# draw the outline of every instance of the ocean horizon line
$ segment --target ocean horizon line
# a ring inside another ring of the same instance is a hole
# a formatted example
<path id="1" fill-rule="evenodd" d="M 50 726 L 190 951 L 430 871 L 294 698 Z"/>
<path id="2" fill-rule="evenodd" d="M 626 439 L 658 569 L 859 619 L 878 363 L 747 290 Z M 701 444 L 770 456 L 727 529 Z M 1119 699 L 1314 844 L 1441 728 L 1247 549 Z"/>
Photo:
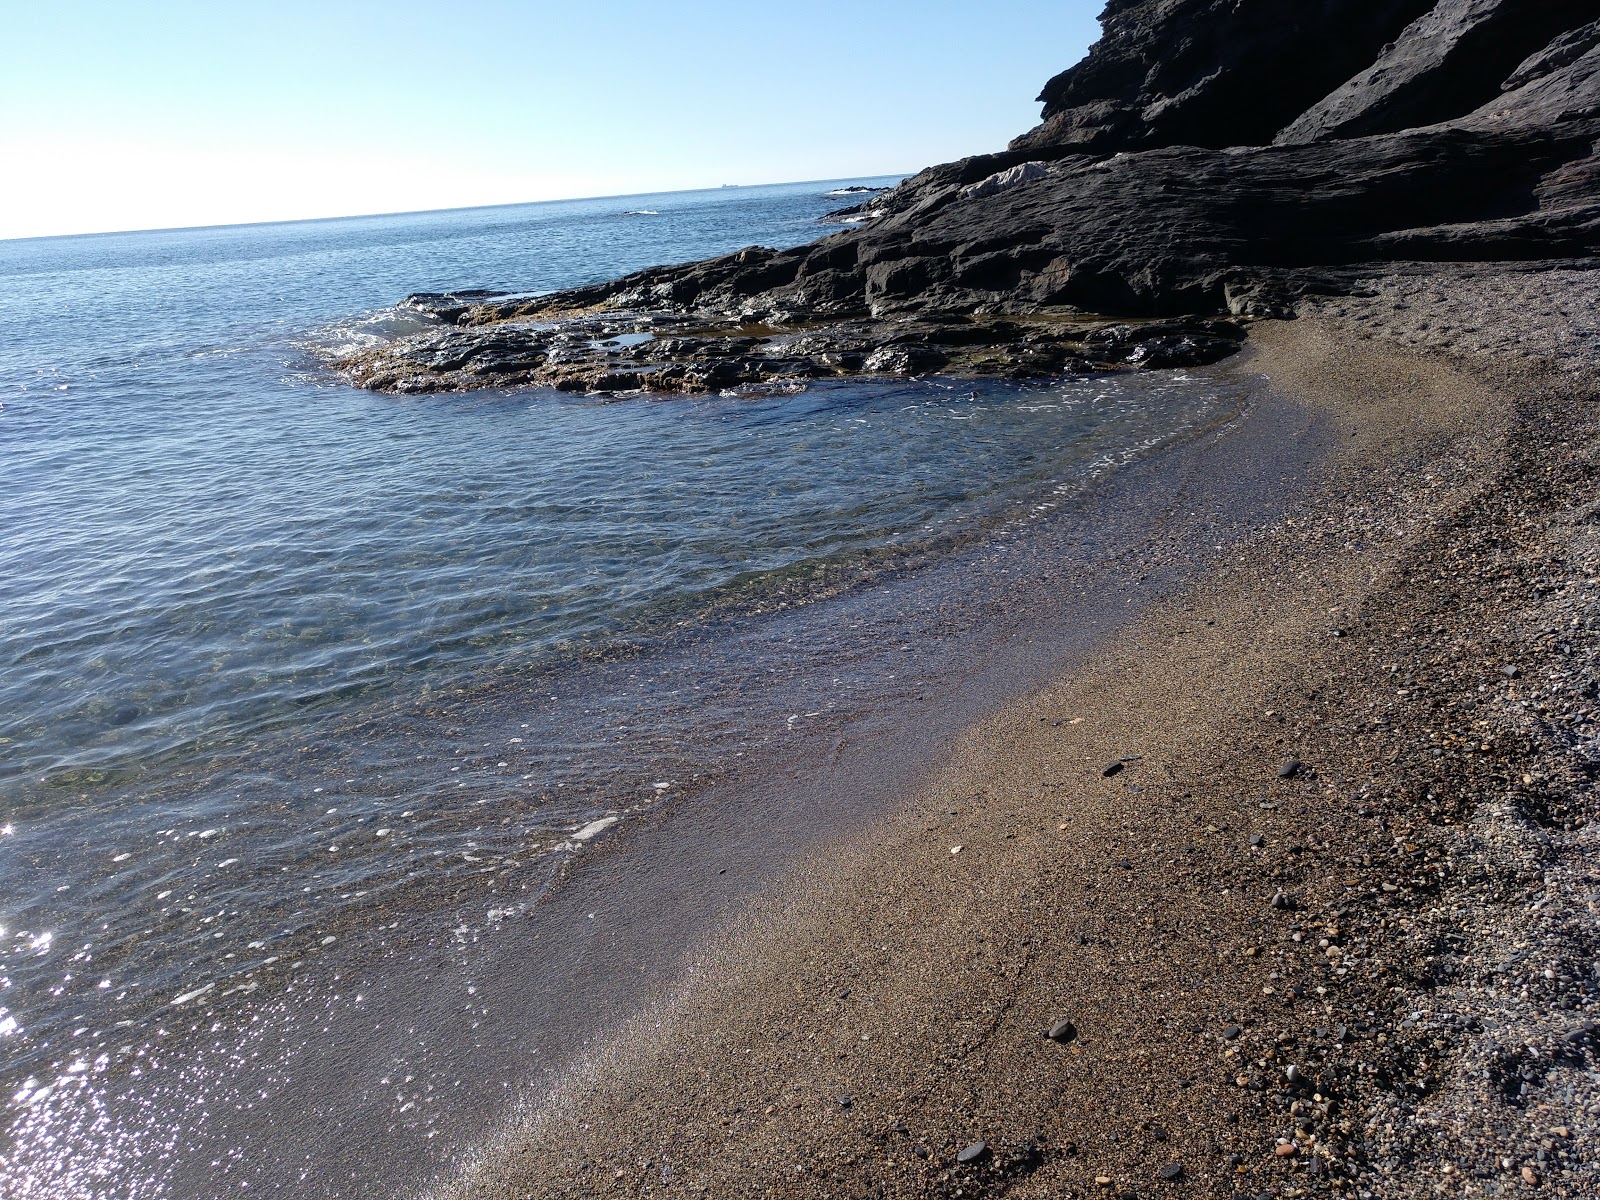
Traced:
<path id="1" fill-rule="evenodd" d="M 698 188 L 674 189 L 553 198 L 492 204 L 451 206 L 413 210 L 400 210 L 267 220 L 93 231 L 0 238 L 0 246 L 18 243 L 106 237 L 119 237 L 142 234 L 168 234 L 231 229 L 245 229 L 287 225 L 304 225 L 345 221 L 483 211 L 602 200 L 624 200 L 647 196 L 689 195 L 722 191 L 837 183 L 863 179 L 909 178 L 912 172 L 890 172 L 860 174 L 809 180 L 791 180 L 762 183 L 725 184 Z"/>

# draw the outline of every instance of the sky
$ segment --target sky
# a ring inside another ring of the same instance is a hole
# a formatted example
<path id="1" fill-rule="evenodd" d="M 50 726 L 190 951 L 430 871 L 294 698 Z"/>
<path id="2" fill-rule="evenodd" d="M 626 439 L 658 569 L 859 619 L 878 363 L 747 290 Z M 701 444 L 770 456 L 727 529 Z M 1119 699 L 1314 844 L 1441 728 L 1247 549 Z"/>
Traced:
<path id="1" fill-rule="evenodd" d="M 893 174 L 997 148 L 1038 121 L 1037 93 L 1047 78 L 1079 59 L 1095 36 L 1101 0 L 993 0 L 929 4 L 924 0 L 813 0 L 793 7 L 729 0 L 643 3 L 635 0 L 275 0 L 270 4 L 203 0 L 0 0 L 0 238 L 326 217 L 706 187 Z"/>

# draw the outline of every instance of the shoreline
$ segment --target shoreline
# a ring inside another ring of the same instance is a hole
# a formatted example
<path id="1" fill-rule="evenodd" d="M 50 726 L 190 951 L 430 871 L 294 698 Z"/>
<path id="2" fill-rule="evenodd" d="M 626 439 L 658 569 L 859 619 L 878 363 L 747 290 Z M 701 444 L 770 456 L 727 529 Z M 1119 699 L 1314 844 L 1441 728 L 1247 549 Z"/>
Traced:
<path id="1" fill-rule="evenodd" d="M 880 815 L 959 730 L 1013 694 L 1094 653 L 1106 636 L 1194 574 L 1199 563 L 1284 504 L 1296 471 L 1321 453 L 1326 431 L 1271 397 L 1252 394 L 1254 373 L 1242 367 L 1212 385 L 1229 398 L 1214 420 L 1107 474 L 1045 514 L 1027 515 L 955 554 L 825 600 L 735 623 L 728 639 L 691 639 L 660 662 L 617 661 L 611 688 L 584 703 L 605 710 L 635 695 L 634 716 L 648 703 L 696 704 L 711 736 L 724 727 L 732 700 L 742 721 L 775 731 L 753 742 L 747 766 L 694 783 L 716 744 L 662 740 L 642 727 L 629 734 L 688 766 L 645 777 L 679 780 L 669 795 L 586 844 L 524 910 L 487 928 L 417 915 L 369 963 L 359 951 L 295 977 L 302 1013 L 322 997 L 357 996 L 358 1006 L 329 1006 L 309 1028 L 272 1029 L 299 1065 L 236 1118 L 219 1103 L 171 1180 L 174 1195 L 209 1194 L 211 1147 L 250 1143 L 275 1152 L 227 1165 L 225 1178 L 254 1187 L 282 1185 L 278 1162 L 305 1161 L 327 1195 L 378 1195 L 444 1178 L 505 1114 L 511 1096 L 540 1094 L 670 983 L 693 948 L 781 877 Z M 391 1081 L 399 1063 L 433 1095 L 398 1113 Z M 737 695 L 726 696 L 710 682 L 743 662 Z M 241 1078 L 214 1100 L 252 1088 Z"/>
<path id="2" fill-rule="evenodd" d="M 1538 977 L 1563 1000 L 1494 1024 L 1473 1012 L 1487 929 L 1504 938 L 1513 910 L 1453 880 L 1491 878 L 1530 822 L 1506 796 L 1552 793 L 1539 807 L 1576 826 L 1587 798 L 1572 786 L 1570 748 L 1518 744 L 1496 731 L 1469 754 L 1455 726 L 1509 723 L 1519 679 L 1545 667 L 1519 646 L 1516 679 L 1501 670 L 1510 647 L 1477 643 L 1517 602 L 1480 586 L 1450 539 L 1492 538 L 1500 527 L 1475 513 L 1520 489 L 1542 406 L 1572 410 L 1572 398 L 1536 394 L 1562 373 L 1501 363 L 1496 345 L 1469 372 L 1407 349 L 1338 342 L 1364 328 L 1409 337 L 1392 295 L 1428 287 L 1418 276 L 1298 324 L 1257 327 L 1258 362 L 1279 387 L 1328 415 L 1342 449 L 1319 497 L 1175 600 L 1161 602 L 1086 664 L 968 730 L 917 797 L 785 880 L 683 977 L 672 1000 L 604 1042 L 555 1103 L 483 1158 L 454 1196 L 629 1194 L 1138 1195 L 1176 1183 L 1192 1194 L 1493 1194 L 1500 1185 L 1575 1196 L 1582 1165 L 1567 1156 L 1600 1119 L 1588 1074 L 1582 972 L 1556 963 Z M 1490 279 L 1480 320 L 1513 342 L 1588 280 L 1580 271 Z M 1522 547 L 1573 498 L 1558 482 L 1499 565 L 1504 572 L 1533 569 Z M 1485 1089 L 1508 1071 L 1530 1090 L 1494 1108 Z M 1419 592 L 1406 575 L 1441 560 L 1457 564 Z M 1079 1031 L 1067 1047 L 1039 1035 L 1064 1017 Z M 1496 288 L 1544 303 L 1509 315 Z M 1552 319 L 1541 352 L 1564 352 Z M 971 1164 L 956 1155 L 981 1140 L 987 1146 Z"/>

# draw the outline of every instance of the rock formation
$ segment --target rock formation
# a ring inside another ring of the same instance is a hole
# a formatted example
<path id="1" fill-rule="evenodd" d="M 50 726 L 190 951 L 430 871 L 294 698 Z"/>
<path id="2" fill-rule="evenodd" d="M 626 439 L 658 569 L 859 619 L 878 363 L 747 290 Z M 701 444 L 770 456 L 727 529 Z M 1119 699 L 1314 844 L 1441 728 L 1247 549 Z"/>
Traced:
<path id="1" fill-rule="evenodd" d="M 1600 241 L 1600 17 L 1594 0 L 1109 0 L 1101 37 L 1083 61 L 1045 84 L 1042 123 L 1003 151 L 930 168 L 858 207 L 858 225 L 793 250 L 748 249 L 718 259 L 639 272 L 605 284 L 535 298 L 413 297 L 442 327 L 345 364 L 364 386 L 405 391 L 526 382 L 589 390 L 691 390 L 861 372 L 912 373 L 940 370 L 1020 375 L 1208 361 L 1230 351 L 1242 335 L 1235 319 L 1291 313 L 1297 295 L 1342 287 L 1355 268 L 1376 262 L 1524 263 L 1590 259 Z"/>

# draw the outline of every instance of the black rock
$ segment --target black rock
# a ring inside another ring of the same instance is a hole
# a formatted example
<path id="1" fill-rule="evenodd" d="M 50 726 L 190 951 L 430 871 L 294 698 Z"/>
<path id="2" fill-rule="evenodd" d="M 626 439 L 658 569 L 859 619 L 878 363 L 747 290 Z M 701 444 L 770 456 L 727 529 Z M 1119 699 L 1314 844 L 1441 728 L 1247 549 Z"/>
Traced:
<path id="1" fill-rule="evenodd" d="M 1163 1167 L 1157 1172 L 1159 1178 L 1165 1181 L 1177 1181 L 1183 1174 L 1183 1166 L 1177 1163 L 1173 1163 Z"/>
<path id="2" fill-rule="evenodd" d="M 1242 1030 L 1240 1026 L 1234 1024 L 1226 1027 L 1222 1030 L 1220 1036 L 1225 1040 L 1233 1040 L 1241 1036 Z"/>
<path id="3" fill-rule="evenodd" d="M 1296 758 L 1290 758 L 1281 765 L 1278 771 L 1278 777 L 1282 779 L 1293 778 L 1302 771 L 1302 763 Z"/>
<path id="4" fill-rule="evenodd" d="M 1069 1043 L 1077 1037 L 1077 1029 L 1071 1021 L 1063 1019 L 1054 1024 L 1046 1033 L 1046 1037 L 1053 1041 L 1063 1044 Z"/>
<path id="5" fill-rule="evenodd" d="M 406 297 L 397 307 L 431 316 L 446 324 L 454 324 L 474 306 L 504 297 L 509 293 L 480 289 L 466 289 L 449 292 L 437 293 L 414 293 Z"/>
<path id="6" fill-rule="evenodd" d="M 1125 769 L 1126 764 L 1124 760 L 1119 759 L 1112 762 L 1103 768 L 1101 773 L 1103 777 L 1111 777 L 1117 775 Z"/>
<path id="7" fill-rule="evenodd" d="M 929 168 L 872 200 L 862 224 L 798 248 L 749 248 L 701 262 L 650 268 L 607 282 L 534 298 L 463 292 L 418 294 L 405 303 L 463 333 L 498 332 L 498 343 L 428 343 L 427 333 L 352 359 L 343 368 L 359 385 L 398 392 L 533 383 L 576 391 L 698 391 L 845 372 L 1011 374 L 1196 364 L 1232 352 L 1243 334 L 1217 317 L 1288 317 L 1304 295 L 1350 291 L 1379 264 L 1422 264 L 1431 273 L 1541 269 L 1559 261 L 1591 264 L 1600 242 L 1600 26 L 1591 0 L 1111 0 L 1102 16 L 1103 35 L 1083 60 L 1044 85 L 1042 123 L 1003 150 Z M 590 324 L 622 313 L 653 329 L 721 327 L 763 343 L 748 353 L 683 348 L 642 368 L 640 358 L 575 342 L 547 362 L 539 323 Z M 1005 318 L 1089 314 L 1121 318 L 1107 337 L 1091 341 L 1089 325 L 1025 334 Z M 783 342 L 802 330 L 815 345 L 801 353 Z"/>

